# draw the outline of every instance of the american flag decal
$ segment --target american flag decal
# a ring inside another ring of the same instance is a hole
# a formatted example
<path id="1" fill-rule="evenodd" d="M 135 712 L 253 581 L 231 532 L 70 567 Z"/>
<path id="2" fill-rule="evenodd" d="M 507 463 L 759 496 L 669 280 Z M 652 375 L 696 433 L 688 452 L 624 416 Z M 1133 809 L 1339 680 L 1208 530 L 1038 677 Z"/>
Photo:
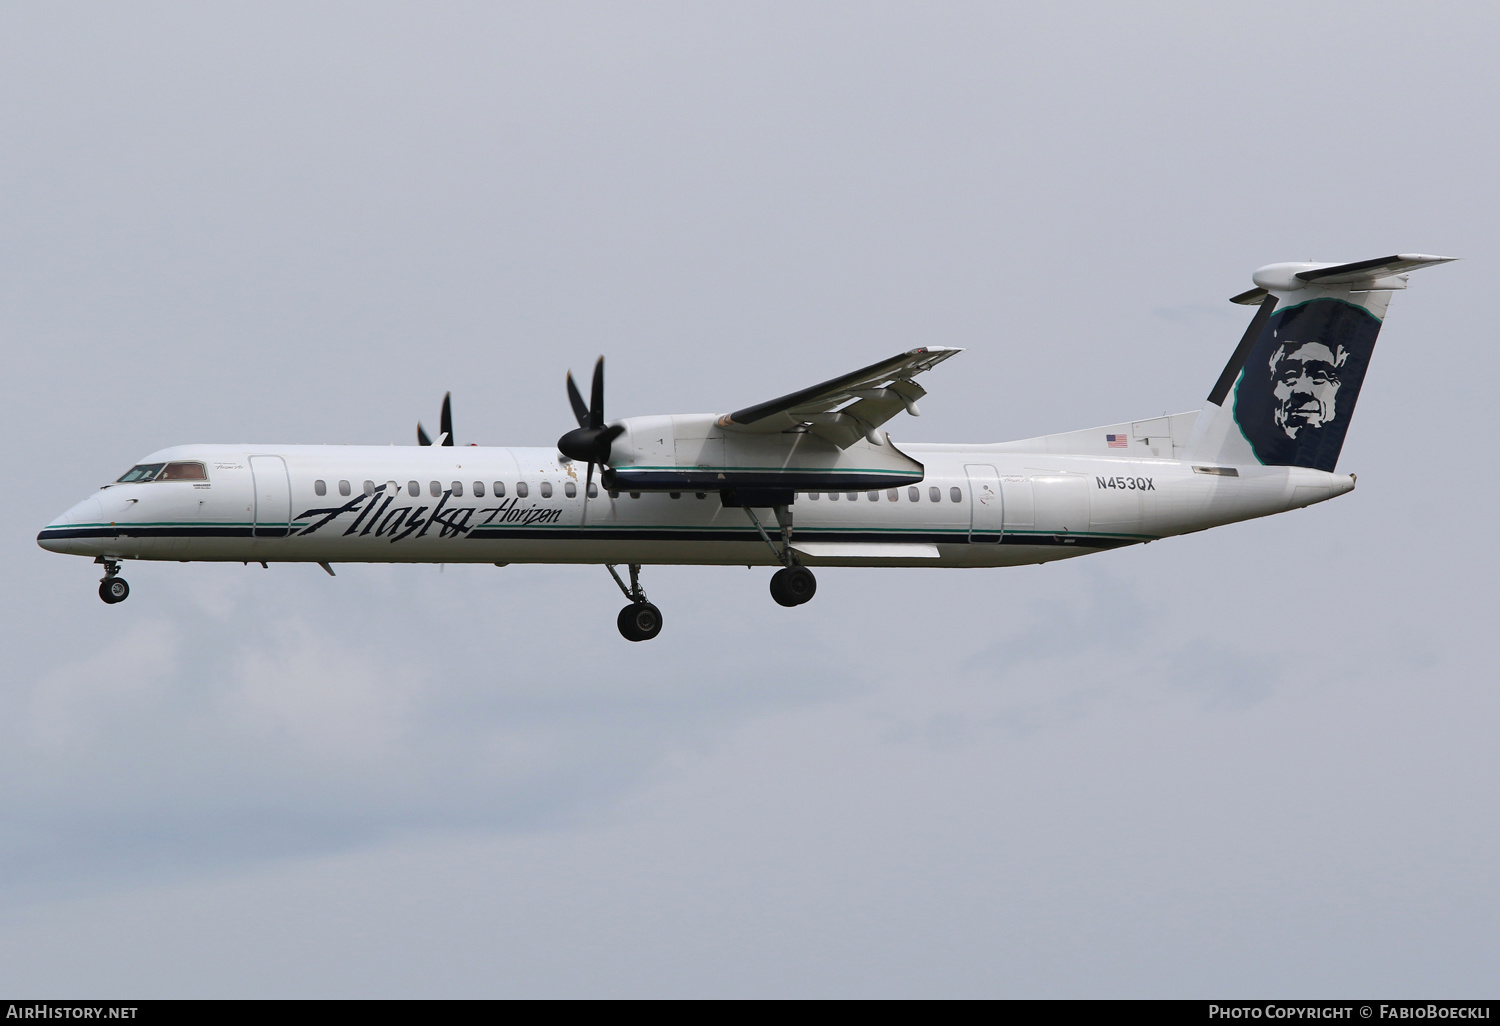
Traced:
<path id="1" fill-rule="evenodd" d="M 1106 434 L 1106 438 L 1107 446 L 1111 448 L 1128 448 L 1128 440 L 1126 435 L 1122 434 Z"/>

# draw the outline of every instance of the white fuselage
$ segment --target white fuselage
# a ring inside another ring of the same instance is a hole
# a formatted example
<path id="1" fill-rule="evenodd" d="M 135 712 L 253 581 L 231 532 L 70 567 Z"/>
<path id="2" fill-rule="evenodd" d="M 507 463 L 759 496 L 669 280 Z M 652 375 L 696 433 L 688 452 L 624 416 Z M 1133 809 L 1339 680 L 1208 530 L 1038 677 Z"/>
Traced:
<path id="1" fill-rule="evenodd" d="M 261 445 L 190 445 L 161 450 L 144 462 L 200 461 L 207 479 L 107 485 L 44 528 L 38 543 L 52 551 L 115 559 L 272 562 L 438 562 L 776 565 L 778 559 L 744 509 L 723 505 L 717 492 L 584 494 L 584 466 L 563 461 L 554 448 Z M 1304 506 L 1350 491 L 1353 477 L 1293 467 L 1206 467 L 1187 460 L 1016 452 L 1009 446 L 906 444 L 901 448 L 926 467 L 922 484 L 872 492 L 798 494 L 792 508 L 792 546 L 808 565 L 897 565 L 988 567 L 1043 562 L 1199 530 Z M 758 516 L 774 540 L 781 534 L 768 509 Z"/>

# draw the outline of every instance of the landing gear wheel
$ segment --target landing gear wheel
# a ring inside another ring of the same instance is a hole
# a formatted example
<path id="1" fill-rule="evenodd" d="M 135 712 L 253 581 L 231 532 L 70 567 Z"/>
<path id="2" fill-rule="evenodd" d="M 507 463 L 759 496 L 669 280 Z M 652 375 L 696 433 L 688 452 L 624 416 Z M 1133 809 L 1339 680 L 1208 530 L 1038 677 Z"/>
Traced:
<path id="1" fill-rule="evenodd" d="M 651 640 L 660 633 L 662 626 L 662 617 L 658 608 L 649 602 L 639 602 L 626 606 L 620 612 L 617 618 L 617 626 L 622 636 L 633 642 Z"/>
<path id="2" fill-rule="evenodd" d="M 129 595 L 129 584 L 121 577 L 107 577 L 100 582 L 99 591 L 100 598 L 107 604 L 114 604 L 124 601 Z"/>
<path id="3" fill-rule="evenodd" d="M 802 604 L 812 599 L 816 591 L 816 579 L 810 570 L 802 566 L 784 568 L 773 575 L 770 584 L 770 589 L 773 599 L 782 606 L 790 607 Z"/>

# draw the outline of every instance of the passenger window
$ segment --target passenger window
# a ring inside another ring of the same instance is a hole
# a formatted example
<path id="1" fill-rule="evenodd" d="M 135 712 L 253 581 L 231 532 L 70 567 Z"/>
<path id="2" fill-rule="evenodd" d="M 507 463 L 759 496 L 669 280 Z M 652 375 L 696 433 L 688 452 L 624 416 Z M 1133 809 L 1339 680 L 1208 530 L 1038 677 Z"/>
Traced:
<path id="1" fill-rule="evenodd" d="M 597 483 L 590 482 L 588 486 L 588 498 L 597 498 L 599 493 Z"/>
<path id="2" fill-rule="evenodd" d="M 916 486 L 912 486 L 908 488 L 908 497 L 911 502 L 919 502 L 921 493 L 919 488 Z"/>
<path id="3" fill-rule="evenodd" d="M 134 467 L 120 478 L 117 483 L 143 483 L 153 480 L 163 468 L 165 464 L 151 464 L 149 465 L 138 465 Z"/>
<path id="4" fill-rule="evenodd" d="M 418 482 L 414 480 L 409 481 L 407 486 L 408 494 L 413 497 L 416 497 L 420 495 L 420 486 Z"/>
<path id="5" fill-rule="evenodd" d="M 208 480 L 203 464 L 195 462 L 176 462 L 167 464 L 156 480 Z"/>
<path id="6" fill-rule="evenodd" d="M 314 481 L 314 491 L 317 496 L 322 496 L 326 495 L 327 489 L 326 484 L 324 480 L 319 479 Z"/>
<path id="7" fill-rule="evenodd" d="M 846 492 L 846 498 L 850 501 L 857 501 L 859 493 L 856 491 Z"/>
<path id="8" fill-rule="evenodd" d="M 373 481 L 365 480 L 362 485 L 362 489 L 365 495 L 372 496 L 375 494 L 375 486 Z"/>
<path id="9" fill-rule="evenodd" d="M 879 490 L 871 490 L 867 493 L 869 501 L 878 502 L 880 498 L 880 494 Z"/>
<path id="10" fill-rule="evenodd" d="M 929 487 L 929 499 L 933 502 L 941 502 L 941 492 L 939 488 L 935 486 Z"/>
<path id="11" fill-rule="evenodd" d="M 808 498 L 813 501 L 817 501 L 820 497 L 820 493 L 816 492 L 808 493 Z"/>
<path id="12" fill-rule="evenodd" d="M 610 490 L 608 494 L 611 499 L 617 499 L 619 496 L 619 492 L 616 490 Z"/>
<path id="13" fill-rule="evenodd" d="M 516 484 L 516 493 L 518 497 L 523 498 L 528 497 L 529 489 L 527 482 L 521 481 Z"/>
<path id="14" fill-rule="evenodd" d="M 551 482 L 547 481 L 540 482 L 540 491 L 541 497 L 546 498 L 552 497 L 553 489 Z"/>
<path id="15" fill-rule="evenodd" d="M 670 492 L 668 496 L 672 499 L 680 499 L 682 493 L 678 492 Z"/>
<path id="16" fill-rule="evenodd" d="M 575 483 L 571 481 L 564 483 L 564 490 L 566 498 L 575 498 L 577 494 L 577 488 Z"/>
<path id="17" fill-rule="evenodd" d="M 429 490 L 431 497 L 436 498 L 442 496 L 442 487 L 438 481 L 429 481 Z"/>
<path id="18" fill-rule="evenodd" d="M 629 494 L 632 499 L 638 499 L 642 496 L 640 492 L 630 492 Z"/>
<path id="19" fill-rule="evenodd" d="M 839 497 L 839 492 L 831 492 L 827 494 L 830 501 L 838 501 Z"/>
<path id="20" fill-rule="evenodd" d="M 462 497 L 464 493 L 462 481 L 453 481 L 451 487 L 452 495 L 455 497 Z"/>
<path id="21" fill-rule="evenodd" d="M 506 494 L 506 489 L 504 483 L 500 481 L 493 482 L 493 495 L 498 498 L 503 498 Z"/>
<path id="22" fill-rule="evenodd" d="M 895 488 L 887 490 L 887 495 L 888 501 L 894 502 L 899 501 L 899 489 L 893 489 Z"/>
<path id="23" fill-rule="evenodd" d="M 477 497 L 481 498 L 485 496 L 486 492 L 484 483 L 476 480 L 473 484 L 473 494 Z"/>
<path id="24" fill-rule="evenodd" d="M 695 498 L 699 500 L 703 500 L 707 498 L 707 493 L 703 492 L 695 492 Z"/>
<path id="25" fill-rule="evenodd" d="M 351 486 L 349 480 L 340 480 L 338 486 L 339 494 L 346 497 L 351 495 Z"/>
<path id="26" fill-rule="evenodd" d="M 962 493 L 960 488 L 956 486 L 950 488 L 950 498 L 953 503 L 958 503 L 962 501 Z"/>
<path id="27" fill-rule="evenodd" d="M 398 495 L 400 490 L 397 481 L 390 481 L 386 483 L 386 493 L 393 496 Z"/>

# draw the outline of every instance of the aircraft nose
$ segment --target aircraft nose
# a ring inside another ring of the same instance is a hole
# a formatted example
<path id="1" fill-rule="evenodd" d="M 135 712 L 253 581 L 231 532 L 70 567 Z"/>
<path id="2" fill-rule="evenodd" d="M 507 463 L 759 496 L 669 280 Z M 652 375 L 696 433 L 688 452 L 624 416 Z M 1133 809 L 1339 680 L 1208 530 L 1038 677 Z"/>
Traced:
<path id="1" fill-rule="evenodd" d="M 103 517 L 103 506 L 97 498 L 89 496 L 53 520 L 40 532 L 37 539 L 39 546 L 49 551 L 65 553 L 88 554 L 83 551 L 87 540 L 77 532 L 100 525 Z"/>

